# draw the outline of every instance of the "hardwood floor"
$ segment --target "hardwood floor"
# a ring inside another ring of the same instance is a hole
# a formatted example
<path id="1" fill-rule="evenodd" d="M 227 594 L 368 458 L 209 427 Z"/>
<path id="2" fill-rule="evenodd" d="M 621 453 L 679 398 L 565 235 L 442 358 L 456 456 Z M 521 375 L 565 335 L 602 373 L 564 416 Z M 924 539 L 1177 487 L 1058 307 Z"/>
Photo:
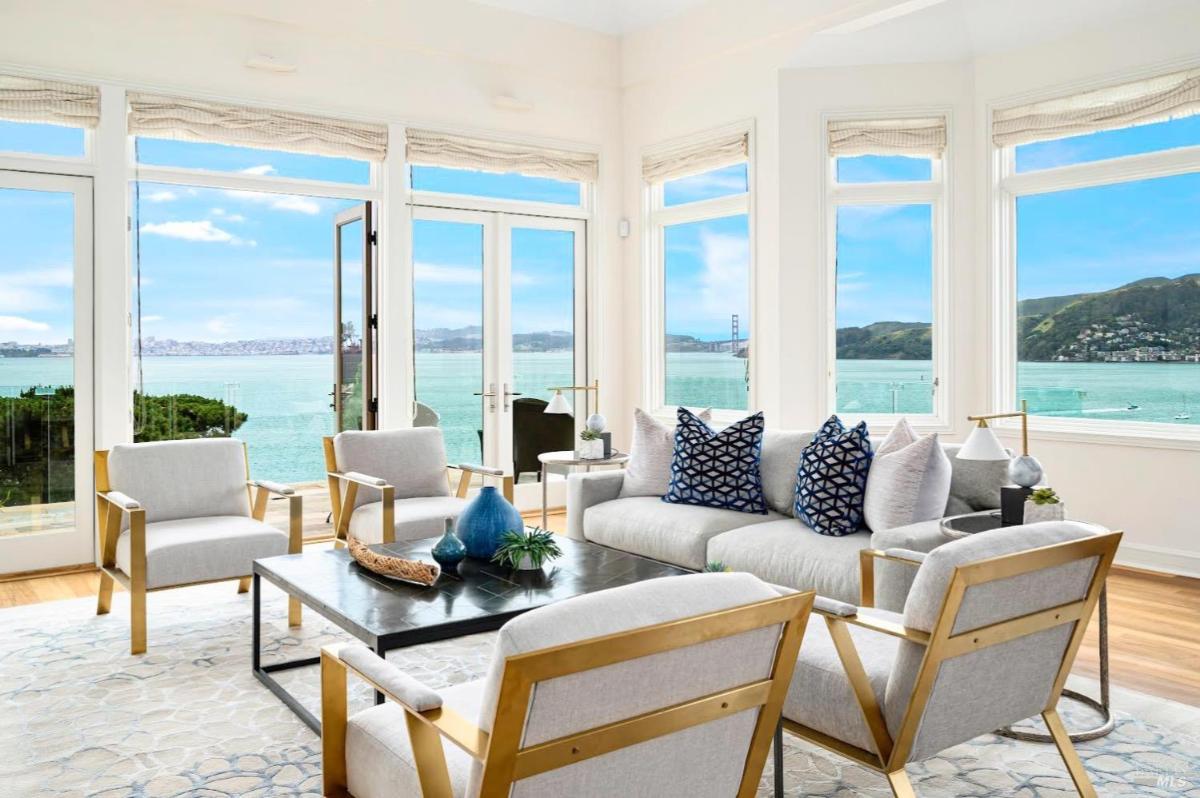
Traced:
<path id="1" fill-rule="evenodd" d="M 1110 662 L 1110 677 L 1114 685 L 1200 707 L 1200 580 L 1125 569 L 1114 569 L 1108 583 Z M 0 581 L 0 608 L 64 599 L 95 596 L 99 580 L 96 572 L 80 572 L 5 581 Z M 1097 635 L 1098 624 L 1094 618 L 1074 668 L 1077 673 L 1098 677 Z M 549 527 L 561 532 L 565 525 L 565 513 L 551 513 Z"/>

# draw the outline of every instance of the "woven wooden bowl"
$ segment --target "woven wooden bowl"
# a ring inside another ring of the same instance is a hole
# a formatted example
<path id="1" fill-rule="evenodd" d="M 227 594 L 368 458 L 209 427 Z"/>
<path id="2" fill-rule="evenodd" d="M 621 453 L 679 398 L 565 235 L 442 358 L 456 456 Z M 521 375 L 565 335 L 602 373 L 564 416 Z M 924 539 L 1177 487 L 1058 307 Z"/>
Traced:
<path id="1" fill-rule="evenodd" d="M 440 566 L 436 564 L 387 555 L 373 550 L 352 536 L 347 535 L 347 545 L 352 558 L 364 568 L 385 577 L 426 587 L 433 585 L 440 573 Z"/>

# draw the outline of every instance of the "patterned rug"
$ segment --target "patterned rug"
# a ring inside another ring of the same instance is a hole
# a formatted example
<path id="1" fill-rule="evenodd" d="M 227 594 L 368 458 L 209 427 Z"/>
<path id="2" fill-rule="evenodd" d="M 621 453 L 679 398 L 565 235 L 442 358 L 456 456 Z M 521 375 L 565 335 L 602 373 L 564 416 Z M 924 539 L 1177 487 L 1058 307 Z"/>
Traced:
<path id="1" fill-rule="evenodd" d="M 250 600 L 229 582 L 150 595 L 149 653 L 140 657 L 128 656 L 128 595 L 115 595 L 112 615 L 96 617 L 92 598 L 0 610 L 0 785 L 3 798 L 128 797 L 320 796 L 319 739 L 250 674 Z M 1118 725 L 1113 735 L 1078 747 L 1102 796 L 1200 796 L 1200 708 L 1117 691 Z M 1070 796 L 1075 794 L 1053 747 L 985 736 L 908 769 L 922 798 L 980 796 Z M 785 746 L 785 782 L 788 796 L 890 796 L 879 775 L 788 737 Z M 389 658 L 433 687 L 479 678 L 490 656 L 491 635 L 478 635 L 393 653 Z M 299 636 L 288 631 L 283 595 L 268 588 L 264 608 L 266 661 L 310 655 L 323 643 L 346 638 L 309 609 Z M 287 673 L 287 685 L 316 711 L 318 703 L 318 675 L 313 667 Z M 771 796 L 770 757 L 759 796 Z M 353 706 L 368 706 L 369 694 L 360 688 L 352 698 Z M 1084 725 L 1093 719 L 1068 713 L 1068 718 Z"/>

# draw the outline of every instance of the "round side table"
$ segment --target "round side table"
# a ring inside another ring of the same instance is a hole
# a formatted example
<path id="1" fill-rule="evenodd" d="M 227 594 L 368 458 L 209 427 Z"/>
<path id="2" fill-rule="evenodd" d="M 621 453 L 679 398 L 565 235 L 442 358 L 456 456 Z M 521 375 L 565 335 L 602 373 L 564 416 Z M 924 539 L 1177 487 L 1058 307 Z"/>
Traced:
<path id="1" fill-rule="evenodd" d="M 1064 688 L 1060 697 L 1075 701 L 1097 711 L 1104 720 L 1095 727 L 1070 733 L 1070 738 L 1074 743 L 1092 740 L 1108 735 L 1115 727 L 1115 721 L 1111 714 L 1110 701 L 1108 636 L 1108 620 L 1106 587 L 1102 587 L 1099 598 L 1099 639 L 1100 699 Z M 941 522 L 941 529 L 944 535 L 953 539 L 963 538 L 980 532 L 1002 528 L 999 511 L 981 512 L 944 518 Z M 995 732 L 1001 736 L 1024 741 L 1050 743 L 1054 741 L 1049 734 L 1019 730 L 1009 726 Z"/>
<path id="2" fill-rule="evenodd" d="M 563 467 L 568 469 L 581 466 L 590 471 L 592 467 L 597 466 L 625 465 L 630 458 L 629 454 L 613 451 L 608 458 L 590 459 L 579 458 L 574 451 L 557 451 L 555 452 L 545 452 L 538 455 L 541 466 L 542 500 L 541 513 L 541 525 L 544 530 L 548 524 L 548 467 L 552 466 Z"/>

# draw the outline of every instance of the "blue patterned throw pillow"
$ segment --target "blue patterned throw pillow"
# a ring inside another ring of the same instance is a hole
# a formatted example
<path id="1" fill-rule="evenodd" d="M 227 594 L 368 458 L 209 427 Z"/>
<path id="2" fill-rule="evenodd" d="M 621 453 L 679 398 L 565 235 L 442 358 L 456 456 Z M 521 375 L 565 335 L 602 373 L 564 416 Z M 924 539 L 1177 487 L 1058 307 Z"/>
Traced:
<path id="1" fill-rule="evenodd" d="M 764 425 L 763 413 L 757 413 L 717 432 L 686 408 L 680 407 L 677 412 L 678 423 L 675 433 L 675 445 L 671 469 L 671 481 L 663 502 L 706 506 L 760 514 L 767 512 L 760 470 L 761 451 Z"/>
<path id="2" fill-rule="evenodd" d="M 795 515 L 813 530 L 823 535 L 844 536 L 857 532 L 863 525 L 863 506 L 868 473 L 873 455 L 865 421 L 848 430 L 836 415 L 825 422 L 802 453 L 798 471 L 795 504 Z"/>

